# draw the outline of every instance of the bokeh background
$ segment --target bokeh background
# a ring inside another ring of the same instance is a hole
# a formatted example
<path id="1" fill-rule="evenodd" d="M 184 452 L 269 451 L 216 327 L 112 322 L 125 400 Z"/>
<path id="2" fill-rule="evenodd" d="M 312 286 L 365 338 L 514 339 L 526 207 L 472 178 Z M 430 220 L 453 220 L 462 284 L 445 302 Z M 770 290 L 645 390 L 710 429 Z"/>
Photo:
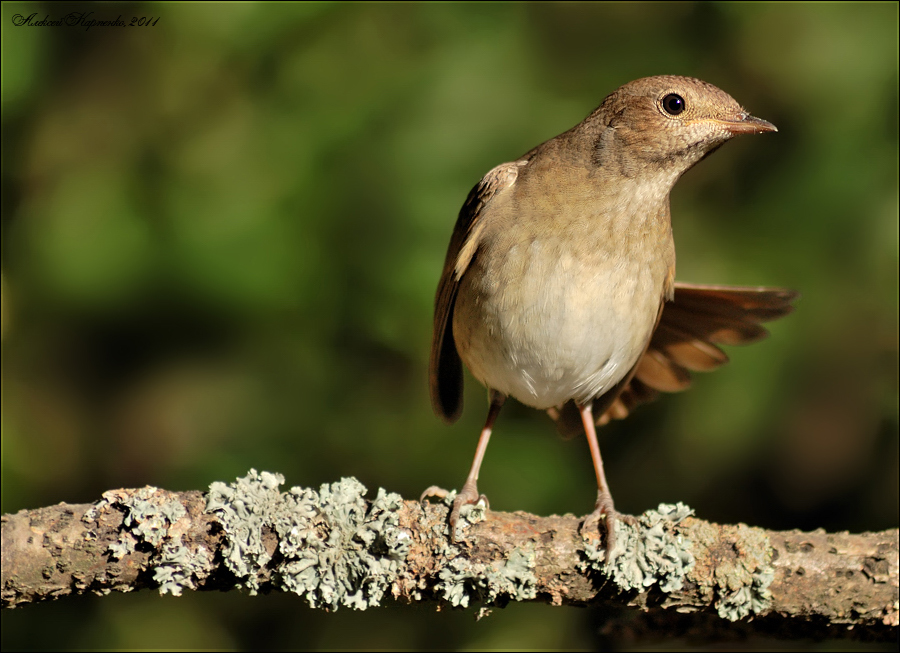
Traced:
<path id="1" fill-rule="evenodd" d="M 463 420 L 448 428 L 430 412 L 426 378 L 434 291 L 456 212 L 484 171 L 575 125 L 621 83 L 652 74 L 688 74 L 716 84 L 781 130 L 776 134 L 735 140 L 686 175 L 674 190 L 672 212 L 682 281 L 786 286 L 803 292 L 794 315 L 771 325 L 772 337 L 747 349 L 729 349 L 730 365 L 602 430 L 601 442 L 618 508 L 636 513 L 662 502 L 686 501 L 704 518 L 784 529 L 874 530 L 898 526 L 898 5 L 664 4 L 2 4 L 2 512 L 62 502 L 91 502 L 107 489 L 151 484 L 171 489 L 201 489 L 256 469 L 282 472 L 290 485 L 316 486 L 349 475 L 412 498 L 431 483 L 457 488 L 465 478 L 486 408 L 485 391 L 469 378 Z M 75 598 L 3 613 L 2 648 L 558 648 L 627 647 L 601 634 L 605 616 L 597 611 L 514 604 L 476 623 L 471 612 L 402 605 L 363 613 L 311 611 L 298 597 L 203 593 L 177 598 L 144 594 Z M 511 403 L 501 415 L 480 479 L 495 509 L 584 514 L 593 507 L 593 475 L 585 442 L 559 440 L 547 416 Z M 56 18 L 84 10 L 95 20 L 159 17 L 154 27 L 16 27 L 14 15 Z"/>

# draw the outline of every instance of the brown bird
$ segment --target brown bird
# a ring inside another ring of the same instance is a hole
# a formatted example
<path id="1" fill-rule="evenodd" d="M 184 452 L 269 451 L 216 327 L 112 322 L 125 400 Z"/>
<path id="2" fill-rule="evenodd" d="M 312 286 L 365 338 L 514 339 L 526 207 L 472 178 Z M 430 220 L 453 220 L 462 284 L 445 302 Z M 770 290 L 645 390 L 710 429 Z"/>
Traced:
<path id="1" fill-rule="evenodd" d="M 430 365 L 430 393 L 435 412 L 450 423 L 462 413 L 463 363 L 490 392 L 490 408 L 468 477 L 449 516 L 453 538 L 462 505 L 478 502 L 478 473 L 497 414 L 508 395 L 533 408 L 547 410 L 563 431 L 585 429 L 599 487 L 595 509 L 582 528 L 594 527 L 605 514 L 607 557 L 614 548 L 616 512 L 604 472 L 594 425 L 622 418 L 639 403 L 689 386 L 689 371 L 712 370 L 728 360 L 717 344 L 744 344 L 767 335 L 760 323 L 790 313 L 795 292 L 779 289 L 689 285 L 675 282 L 675 250 L 670 220 L 669 193 L 679 176 L 734 135 L 777 131 L 773 124 L 751 116 L 725 92 L 700 80 L 675 75 L 638 79 L 616 90 L 580 124 L 509 163 L 495 167 L 472 189 L 456 221 L 437 291 Z"/>

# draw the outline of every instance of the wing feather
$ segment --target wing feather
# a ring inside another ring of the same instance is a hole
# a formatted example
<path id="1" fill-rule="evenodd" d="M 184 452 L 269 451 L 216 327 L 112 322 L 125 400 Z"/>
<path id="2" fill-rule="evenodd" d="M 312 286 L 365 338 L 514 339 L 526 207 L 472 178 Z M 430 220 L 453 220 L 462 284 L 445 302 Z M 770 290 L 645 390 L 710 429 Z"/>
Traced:
<path id="1" fill-rule="evenodd" d="M 448 422 L 454 422 L 461 415 L 463 395 L 463 371 L 452 333 L 453 312 L 460 281 L 477 252 L 485 224 L 485 214 L 490 202 L 496 195 L 514 185 L 520 168 L 528 163 L 528 159 L 524 158 L 513 162 L 502 164 L 488 172 L 469 194 L 461 210 L 452 234 L 436 296 L 429 374 L 430 394 L 434 412 Z"/>

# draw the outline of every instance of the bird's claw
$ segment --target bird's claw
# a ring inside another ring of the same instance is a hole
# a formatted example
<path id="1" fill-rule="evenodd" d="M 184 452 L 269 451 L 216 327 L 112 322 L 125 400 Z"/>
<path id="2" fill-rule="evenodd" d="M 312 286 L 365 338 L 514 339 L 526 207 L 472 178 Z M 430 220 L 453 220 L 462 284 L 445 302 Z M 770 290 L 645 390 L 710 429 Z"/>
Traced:
<path id="1" fill-rule="evenodd" d="M 435 498 L 441 501 L 446 500 L 448 496 L 449 496 L 455 493 L 453 491 L 449 491 L 436 485 L 432 485 L 425 489 L 420 496 L 419 503 L 424 503 L 429 498 Z"/>
<path id="2" fill-rule="evenodd" d="M 583 536 L 599 534 L 601 517 L 605 518 L 605 534 L 604 545 L 606 552 L 606 564 L 611 563 L 614 558 L 616 542 L 616 522 L 621 521 L 634 526 L 638 521 L 634 516 L 618 512 L 614 507 L 611 495 L 599 493 L 594 511 L 587 516 L 581 525 L 581 532 Z"/>
<path id="3" fill-rule="evenodd" d="M 453 502 L 452 508 L 449 519 L 450 531 L 450 538 L 452 542 L 457 542 L 457 526 L 461 517 L 465 521 L 471 523 L 475 523 L 483 519 L 483 511 L 489 510 L 489 503 L 487 497 L 479 493 L 475 484 L 466 483 Z M 473 506 L 473 509 L 469 511 L 466 515 L 461 515 L 462 509 L 466 506 Z M 475 514 L 475 508 L 481 507 L 481 511 Z"/>

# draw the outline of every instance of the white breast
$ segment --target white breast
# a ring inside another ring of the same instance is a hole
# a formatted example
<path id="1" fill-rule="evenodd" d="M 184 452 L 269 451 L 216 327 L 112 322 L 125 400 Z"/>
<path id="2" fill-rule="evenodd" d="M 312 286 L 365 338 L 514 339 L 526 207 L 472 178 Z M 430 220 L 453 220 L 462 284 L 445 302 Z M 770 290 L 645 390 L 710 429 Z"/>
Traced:
<path id="1" fill-rule="evenodd" d="M 596 252 L 587 266 L 552 237 L 520 244 L 505 252 L 491 251 L 489 256 L 477 256 L 461 281 L 454 312 L 453 327 L 457 348 L 465 364 L 480 382 L 535 408 L 546 409 L 572 399 L 582 403 L 604 394 L 628 373 L 642 353 L 656 322 L 666 270 L 660 266 L 634 262 L 619 256 L 606 260 Z M 501 285 L 497 279 L 509 279 Z"/>

